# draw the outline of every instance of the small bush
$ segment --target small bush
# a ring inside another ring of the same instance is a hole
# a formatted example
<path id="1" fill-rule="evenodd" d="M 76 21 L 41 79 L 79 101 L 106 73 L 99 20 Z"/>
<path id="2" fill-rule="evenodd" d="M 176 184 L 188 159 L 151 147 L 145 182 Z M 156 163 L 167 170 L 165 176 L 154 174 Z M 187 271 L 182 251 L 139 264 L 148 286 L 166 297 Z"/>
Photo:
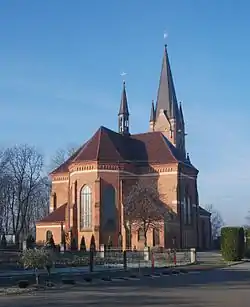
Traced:
<path id="1" fill-rule="evenodd" d="M 27 244 L 27 248 L 33 248 L 35 243 L 35 240 L 33 236 L 32 235 L 28 235 L 26 242 Z"/>
<path id="2" fill-rule="evenodd" d="M 50 288 L 55 287 L 55 284 L 54 283 L 50 281 L 46 281 L 46 287 Z"/>
<path id="3" fill-rule="evenodd" d="M 29 282 L 26 280 L 20 280 L 18 283 L 18 287 L 21 288 L 27 288 L 29 286 Z"/>
<path id="4" fill-rule="evenodd" d="M 44 249 L 28 249 L 24 251 L 23 252 L 21 256 L 21 262 L 24 266 L 24 268 L 31 268 L 35 270 L 36 280 L 37 285 L 39 283 L 38 270 L 41 269 L 46 269 L 48 270 L 48 274 L 50 274 L 50 269 L 52 266 L 52 253 L 49 252 Z"/>
<path id="5" fill-rule="evenodd" d="M 244 229 L 241 227 L 225 227 L 221 229 L 221 250 L 224 260 L 229 261 L 239 261 L 243 258 L 244 254 Z"/>

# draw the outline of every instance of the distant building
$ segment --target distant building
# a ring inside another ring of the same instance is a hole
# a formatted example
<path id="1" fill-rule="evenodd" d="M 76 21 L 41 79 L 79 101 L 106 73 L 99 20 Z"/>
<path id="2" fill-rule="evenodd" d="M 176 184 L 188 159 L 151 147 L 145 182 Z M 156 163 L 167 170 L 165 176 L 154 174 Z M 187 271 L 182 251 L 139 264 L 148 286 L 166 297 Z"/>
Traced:
<path id="1" fill-rule="evenodd" d="M 132 232 L 132 238 L 128 244 L 127 231 L 123 221 L 123 211 L 122 200 L 127 187 L 137 179 L 149 177 L 154 179 L 157 184 L 161 194 L 165 194 L 168 204 L 177 215 L 168 223 L 168 227 L 158 230 L 156 241 L 155 230 L 150 230 L 148 234 L 148 246 L 157 245 L 167 247 L 189 248 L 190 247 L 209 248 L 211 243 L 211 232 L 210 213 L 199 206 L 197 183 L 198 171 L 191 162 L 190 157 L 186 152 L 185 137 L 185 124 L 182 105 L 178 104 L 166 46 L 165 45 L 156 104 L 152 103 L 149 124 L 149 132 L 138 134 L 130 134 L 129 117 L 129 111 L 125 83 L 123 85 L 121 101 L 118 116 L 118 133 L 105 127 L 101 126 L 89 140 L 77 150 L 78 151 L 59 167 L 51 173 L 52 183 L 52 190 L 49 215 L 36 224 L 36 235 L 37 241 L 46 241 L 46 237 L 52 232 L 56 244 L 61 243 L 61 235 L 63 230 L 79 246 L 83 236 L 89 249 L 91 237 L 94 237 L 97 249 L 100 244 L 107 244 L 110 237 L 114 246 L 118 244 L 119 236 L 122 236 L 123 246 L 143 248 L 143 239 L 139 233 Z"/>

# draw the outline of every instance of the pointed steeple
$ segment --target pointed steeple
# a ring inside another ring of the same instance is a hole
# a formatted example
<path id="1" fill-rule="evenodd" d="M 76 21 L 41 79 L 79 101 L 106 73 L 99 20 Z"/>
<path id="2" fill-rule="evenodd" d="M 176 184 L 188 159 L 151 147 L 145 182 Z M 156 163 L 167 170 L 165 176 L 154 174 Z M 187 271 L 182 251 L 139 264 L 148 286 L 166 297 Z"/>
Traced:
<path id="1" fill-rule="evenodd" d="M 121 114 L 128 115 L 129 115 L 128 106 L 127 100 L 126 89 L 125 80 L 123 83 L 123 87 L 121 99 L 120 107 L 118 115 L 123 115 Z"/>
<path id="2" fill-rule="evenodd" d="M 174 84 L 171 70 L 168 55 L 167 49 L 167 45 L 165 45 L 164 50 L 162 65 L 160 78 L 156 106 L 156 118 L 157 118 L 159 114 L 161 109 L 165 110 L 166 111 L 169 118 L 171 119 L 173 118 L 177 120 L 178 116 L 178 106 L 177 101 Z"/>
<path id="3" fill-rule="evenodd" d="M 182 102 L 179 102 L 180 118 L 184 123 L 184 118 L 182 108 Z"/>
<path id="4" fill-rule="evenodd" d="M 182 103 L 180 101 L 179 105 L 180 104 L 179 108 L 180 120 L 181 125 L 184 127 L 185 123 L 184 118 L 182 107 Z"/>
<path id="5" fill-rule="evenodd" d="M 150 117 L 150 122 L 155 122 L 155 113 L 154 100 L 152 100 L 151 110 Z"/>
<path id="6" fill-rule="evenodd" d="M 127 98 L 126 91 L 125 80 L 123 83 L 123 88 L 122 93 L 120 106 L 118 116 L 118 129 L 119 133 L 124 134 L 129 134 L 129 114 Z"/>

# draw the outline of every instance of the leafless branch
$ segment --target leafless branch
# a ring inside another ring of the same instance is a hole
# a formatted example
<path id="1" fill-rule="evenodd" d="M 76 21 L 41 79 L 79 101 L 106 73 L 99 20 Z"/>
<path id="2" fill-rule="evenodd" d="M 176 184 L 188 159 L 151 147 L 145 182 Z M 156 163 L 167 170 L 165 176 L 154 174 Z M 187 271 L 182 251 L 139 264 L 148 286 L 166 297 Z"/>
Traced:
<path id="1" fill-rule="evenodd" d="M 211 220 L 212 234 L 212 238 L 215 239 L 220 235 L 220 231 L 224 223 L 223 219 L 219 211 L 211 204 L 210 205 L 206 205 L 205 208 L 207 211 L 211 213 Z"/>
<path id="2" fill-rule="evenodd" d="M 155 182 L 139 180 L 137 183 L 132 186 L 128 194 L 124 198 L 123 205 L 124 203 L 124 209 L 125 221 L 129 223 L 138 230 L 142 228 L 144 235 L 144 243 L 147 247 L 147 234 L 149 229 L 153 229 L 158 228 L 169 218 L 171 213 L 169 207 L 162 202 Z"/>
<path id="3" fill-rule="evenodd" d="M 0 163 L 3 166 L 0 178 L 0 207 L 2 211 L 1 227 L 0 230 L 6 233 L 13 233 L 17 239 L 25 235 L 34 229 L 35 221 L 43 216 L 48 211 L 49 192 L 48 181 L 46 177 L 43 177 L 43 156 L 34 148 L 27 145 L 22 145 L 6 149 L 2 155 L 4 163 Z"/>
<path id="4" fill-rule="evenodd" d="M 50 170 L 54 169 L 58 167 L 62 164 L 71 156 L 75 153 L 78 147 L 74 145 L 69 145 L 67 148 L 63 149 L 58 149 L 55 154 L 52 158 L 50 165 Z"/>

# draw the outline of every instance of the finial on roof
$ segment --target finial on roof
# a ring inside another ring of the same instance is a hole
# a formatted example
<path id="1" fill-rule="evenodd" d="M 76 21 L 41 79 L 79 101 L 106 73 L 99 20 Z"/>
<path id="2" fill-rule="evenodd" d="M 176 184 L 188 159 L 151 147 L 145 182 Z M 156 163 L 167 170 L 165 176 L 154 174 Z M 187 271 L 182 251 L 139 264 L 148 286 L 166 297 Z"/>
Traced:
<path id="1" fill-rule="evenodd" d="M 190 161 L 190 157 L 188 152 L 187 155 L 187 160 L 190 164 L 191 162 Z"/>
<path id="2" fill-rule="evenodd" d="M 167 44 L 166 41 L 168 37 L 168 33 L 165 31 L 163 37 L 164 37 L 165 45 L 164 43 L 165 50 L 167 48 Z"/>
<path id="3" fill-rule="evenodd" d="M 178 118 L 179 108 L 176 96 L 175 90 L 174 83 L 171 70 L 170 65 L 167 48 L 167 45 L 165 44 L 163 55 L 161 71 L 159 84 L 157 97 L 156 108 L 156 118 L 157 118 L 159 114 L 161 109 L 168 112 L 167 113 L 170 119 L 175 119 L 177 122 Z M 166 38 L 165 34 L 163 38 Z"/>
<path id="4" fill-rule="evenodd" d="M 126 72 L 122 72 L 120 75 L 122 78 L 123 76 L 123 85 L 125 85 L 125 76 L 128 74 Z"/>

